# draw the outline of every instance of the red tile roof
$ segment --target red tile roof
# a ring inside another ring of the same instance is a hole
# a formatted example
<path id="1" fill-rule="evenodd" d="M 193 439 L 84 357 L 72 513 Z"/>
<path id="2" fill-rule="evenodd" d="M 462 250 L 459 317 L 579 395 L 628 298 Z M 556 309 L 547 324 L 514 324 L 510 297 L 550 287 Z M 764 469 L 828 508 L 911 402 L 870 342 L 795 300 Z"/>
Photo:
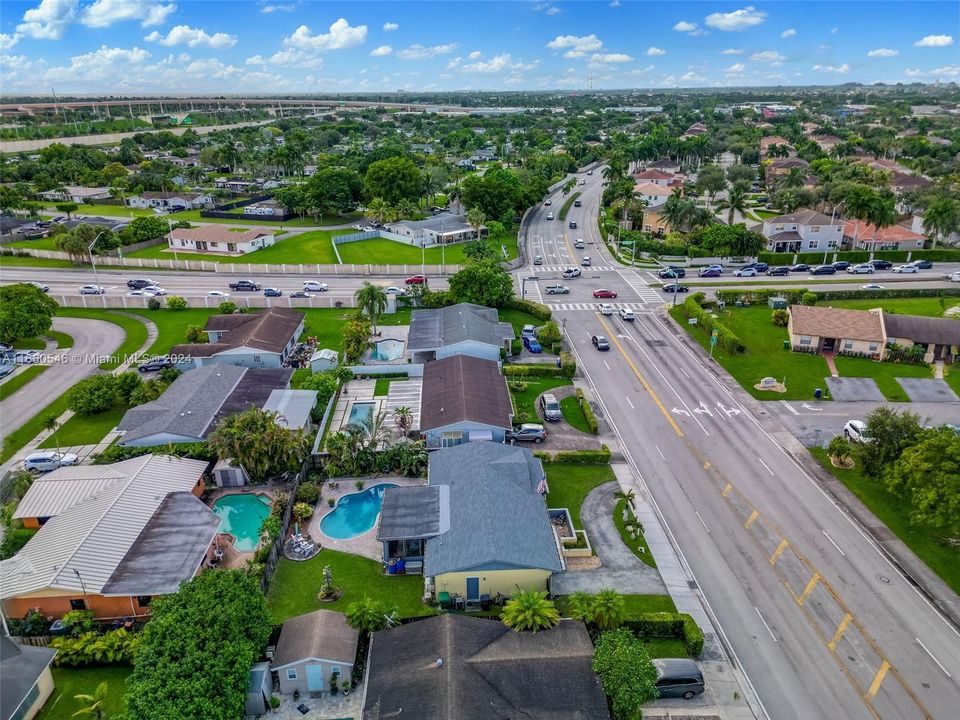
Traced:
<path id="1" fill-rule="evenodd" d="M 673 174 L 654 169 L 649 169 L 634 175 L 635 179 L 640 180 L 655 180 L 653 179 L 669 180 L 674 178 Z"/>
<path id="2" fill-rule="evenodd" d="M 874 225 L 859 220 L 855 221 L 850 220 L 844 222 L 844 228 L 843 233 L 844 237 L 857 238 L 861 242 L 897 242 L 923 240 L 925 236 L 914 232 L 909 229 L 899 225 L 881 228 L 877 231 L 874 239 Z"/>

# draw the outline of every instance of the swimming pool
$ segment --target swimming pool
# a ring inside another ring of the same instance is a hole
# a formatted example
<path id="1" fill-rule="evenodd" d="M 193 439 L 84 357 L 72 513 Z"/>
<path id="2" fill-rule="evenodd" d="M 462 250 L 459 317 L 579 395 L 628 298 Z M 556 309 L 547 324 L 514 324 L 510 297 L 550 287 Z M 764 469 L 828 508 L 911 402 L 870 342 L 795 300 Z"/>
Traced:
<path id="1" fill-rule="evenodd" d="M 371 355 L 372 359 L 383 361 L 390 361 L 398 359 L 402 357 L 404 350 L 404 341 L 395 339 L 384 339 L 375 342 Z"/>
<path id="2" fill-rule="evenodd" d="M 229 533 L 236 538 L 234 546 L 239 552 L 251 552 L 255 550 L 259 542 L 261 525 L 270 512 L 271 499 L 266 496 L 258 494 L 233 494 L 224 496 L 215 501 L 212 510 L 220 519 L 219 532 Z"/>
<path id="3" fill-rule="evenodd" d="M 384 490 L 398 486 L 396 484 L 382 483 L 369 488 L 361 492 L 349 494 L 340 498 L 335 508 L 321 520 L 320 527 L 321 531 L 329 537 L 337 539 L 350 539 L 368 531 L 373 527 L 382 506 Z"/>
<path id="4" fill-rule="evenodd" d="M 351 407 L 348 420 L 348 424 L 361 426 L 371 428 L 374 410 L 376 403 L 370 402 L 354 402 Z"/>

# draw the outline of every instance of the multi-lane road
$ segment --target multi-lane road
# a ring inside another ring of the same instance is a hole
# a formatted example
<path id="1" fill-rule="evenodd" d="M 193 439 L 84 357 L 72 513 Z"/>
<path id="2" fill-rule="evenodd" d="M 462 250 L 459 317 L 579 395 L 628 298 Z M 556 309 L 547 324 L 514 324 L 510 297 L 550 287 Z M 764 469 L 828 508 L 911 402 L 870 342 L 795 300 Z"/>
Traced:
<path id="1" fill-rule="evenodd" d="M 950 718 L 960 706 L 960 636 L 790 454 L 784 425 L 736 386 L 729 386 L 663 313 L 663 295 L 649 287 L 649 275 L 617 267 L 603 249 L 594 223 L 600 191 L 600 179 L 590 176 L 581 190 L 582 208 L 572 208 L 566 222 L 545 220 L 547 210 L 539 209 L 529 229 L 530 255 L 543 254 L 545 266 L 527 268 L 543 280 L 526 282 L 526 295 L 552 306 L 642 487 L 650 491 L 724 632 L 771 718 Z M 582 277 L 563 281 L 571 295 L 543 295 L 549 266 L 577 265 L 583 253 L 594 261 Z M 591 291 L 602 286 L 619 293 L 613 304 L 630 306 L 639 315 L 633 323 L 599 315 Z M 599 353 L 590 343 L 594 333 L 611 339 L 611 352 Z M 575 237 L 585 238 L 587 250 L 572 248 Z M 566 227 L 571 218 L 579 223 L 576 231 Z"/>

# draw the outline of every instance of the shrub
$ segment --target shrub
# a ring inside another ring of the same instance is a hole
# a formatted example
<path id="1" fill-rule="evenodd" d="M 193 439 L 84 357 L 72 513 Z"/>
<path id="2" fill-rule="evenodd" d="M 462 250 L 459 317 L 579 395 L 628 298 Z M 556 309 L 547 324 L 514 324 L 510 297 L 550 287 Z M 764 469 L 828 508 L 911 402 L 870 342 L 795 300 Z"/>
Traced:
<path id="1" fill-rule="evenodd" d="M 155 297 L 152 297 L 148 300 L 147 305 L 148 309 L 153 310 L 158 310 L 162 308 L 162 302 Z"/>
<path id="2" fill-rule="evenodd" d="M 3 539 L 0 543 L 0 560 L 4 560 L 12 557 L 24 547 L 37 531 L 36 529 L 18 528 L 7 528 L 4 532 Z"/>
<path id="3" fill-rule="evenodd" d="M 295 500 L 298 504 L 305 503 L 310 505 L 314 505 L 320 500 L 321 492 L 319 486 L 313 483 L 303 483 L 299 485 L 296 493 Z"/>
<path id="4" fill-rule="evenodd" d="M 511 342 L 511 355 L 515 356 L 520 354 L 523 348 L 522 344 L 522 340 L 518 339 L 512 339 Z"/>
<path id="5" fill-rule="evenodd" d="M 208 336 L 200 326 L 190 325 L 186 331 L 186 341 L 189 343 L 205 343 Z"/>
<path id="6" fill-rule="evenodd" d="M 544 324 L 539 330 L 537 334 L 538 339 L 542 346 L 546 348 L 553 348 L 553 346 L 561 342 L 561 334 L 555 322 L 551 320 Z"/>
<path id="7" fill-rule="evenodd" d="M 295 503 L 293 510 L 293 515 L 295 522 L 302 522 L 308 519 L 313 515 L 314 511 L 312 506 L 306 503 Z"/>
<path id="8" fill-rule="evenodd" d="M 817 294 L 813 292 L 804 292 L 801 297 L 801 301 L 803 305 L 812 306 L 816 304 L 817 300 Z"/>
<path id="9" fill-rule="evenodd" d="M 261 535 L 270 542 L 274 541 L 279 537 L 281 529 L 281 524 L 280 519 L 272 515 L 271 515 L 264 519 L 261 528 Z"/>
<path id="10" fill-rule="evenodd" d="M 141 388 L 143 381 L 138 372 L 132 371 L 127 371 L 113 377 L 118 399 L 126 405 L 129 405 L 133 394 Z"/>
<path id="11" fill-rule="evenodd" d="M 184 310 L 188 308 L 188 304 L 185 298 L 178 296 L 168 296 L 166 303 L 168 309 L 175 310 Z"/>
<path id="12" fill-rule="evenodd" d="M 548 306 L 528 300 L 521 300 L 513 297 L 510 301 L 503 305 L 503 309 L 511 309 L 527 313 L 539 320 L 544 321 L 550 320 L 552 316 L 552 312 Z"/>
<path id="13" fill-rule="evenodd" d="M 76 384 L 68 397 L 68 408 L 81 415 L 90 415 L 109 409 L 117 399 L 117 386 L 114 376 L 105 374 L 101 375 L 95 375 Z"/>
<path id="14" fill-rule="evenodd" d="M 100 635 L 95 631 L 88 631 L 74 637 L 56 637 L 51 642 L 49 646 L 58 650 L 55 660 L 57 665 L 74 667 L 92 665 L 131 664 L 135 655 L 140 637 L 122 628 Z"/>
<path id="15" fill-rule="evenodd" d="M 784 309 L 776 309 L 772 311 L 771 318 L 773 325 L 780 327 L 786 327 L 789 322 L 789 312 Z"/>
<path id="16" fill-rule="evenodd" d="M 526 391 L 530 384 L 526 382 L 517 381 L 509 382 L 509 388 L 511 392 L 519 393 Z"/>
<path id="17" fill-rule="evenodd" d="M 585 418 L 589 429 L 592 434 L 597 434 L 599 430 L 598 422 L 592 408 L 586 399 L 582 389 L 578 388 L 576 390 L 576 396 L 577 402 Z"/>
<path id="18" fill-rule="evenodd" d="M 691 616 L 685 613 L 654 612 L 656 613 L 642 613 L 629 618 L 624 621 L 623 625 L 640 638 L 661 638 L 668 637 L 682 640 L 688 653 L 693 657 L 698 657 L 702 653 L 704 638 L 702 631 Z"/>
<path id="19" fill-rule="evenodd" d="M 278 519 L 283 517 L 289 497 L 286 493 L 278 493 L 271 503 L 271 508 L 270 515 Z"/>
<path id="20" fill-rule="evenodd" d="M 229 301 L 223 301 L 218 306 L 218 314 L 233 314 L 237 311 L 238 307 L 235 302 Z"/>
<path id="21" fill-rule="evenodd" d="M 614 720 L 631 720 L 642 717 L 644 705 L 658 697 L 656 686 L 657 672 L 649 656 L 644 643 L 624 628 L 602 633 L 597 641 L 592 668 L 600 678 L 605 692 L 608 697 Z"/>
<path id="22" fill-rule="evenodd" d="M 842 462 L 851 455 L 851 446 L 846 437 L 839 435 L 832 438 L 827 448 L 828 455 Z"/>
<path id="23" fill-rule="evenodd" d="M 561 451 L 553 454 L 543 451 L 535 451 L 533 454 L 545 462 L 552 462 L 560 464 L 606 464 L 610 462 L 611 453 L 608 446 L 604 445 L 598 450 Z"/>

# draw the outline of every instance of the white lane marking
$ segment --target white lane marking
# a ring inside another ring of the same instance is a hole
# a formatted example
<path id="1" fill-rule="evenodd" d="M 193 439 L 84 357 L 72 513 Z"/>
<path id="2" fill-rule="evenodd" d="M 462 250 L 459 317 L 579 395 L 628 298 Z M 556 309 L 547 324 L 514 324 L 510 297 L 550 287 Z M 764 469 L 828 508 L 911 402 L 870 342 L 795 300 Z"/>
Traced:
<path id="1" fill-rule="evenodd" d="M 847 557 L 843 551 L 837 544 L 829 535 L 825 530 L 822 530 L 823 535 L 827 538 L 829 542 L 833 545 L 842 556 Z"/>
<path id="2" fill-rule="evenodd" d="M 794 415 L 799 415 L 800 413 L 791 405 L 783 400 L 778 401 L 790 412 Z"/>
<path id="3" fill-rule="evenodd" d="M 684 376 L 688 379 L 690 379 L 690 377 L 687 373 L 685 369 L 681 366 L 680 365 L 680 369 Z"/>
<path id="4" fill-rule="evenodd" d="M 666 459 L 663 453 L 660 449 L 658 445 L 655 445 L 655 447 L 658 453 L 665 462 L 666 460 Z"/>
<path id="5" fill-rule="evenodd" d="M 604 360 L 603 362 L 605 366 L 606 366 L 608 370 L 612 370 L 611 369 L 608 363 Z"/>
<path id="6" fill-rule="evenodd" d="M 636 409 L 630 400 L 629 397 L 625 396 L 625 399 L 629 405 L 630 405 L 631 409 Z"/>
<path id="7" fill-rule="evenodd" d="M 933 660 L 941 670 L 948 678 L 952 678 L 951 674 L 947 670 L 933 654 L 925 645 L 920 639 L 915 637 L 915 639 L 921 647 Z"/>
<path id="8" fill-rule="evenodd" d="M 696 515 L 707 532 L 708 534 L 712 534 L 709 528 L 706 524 L 699 512 L 695 510 Z"/>
<path id="9" fill-rule="evenodd" d="M 766 464 L 761 458 L 757 458 L 760 463 L 767 471 L 771 476 L 774 476 L 774 473 Z"/>
<path id="10" fill-rule="evenodd" d="M 774 642 L 778 642 L 776 637 L 759 610 L 755 605 L 754 607 L 756 613 L 760 619 L 766 629 L 774 641 Z"/>

